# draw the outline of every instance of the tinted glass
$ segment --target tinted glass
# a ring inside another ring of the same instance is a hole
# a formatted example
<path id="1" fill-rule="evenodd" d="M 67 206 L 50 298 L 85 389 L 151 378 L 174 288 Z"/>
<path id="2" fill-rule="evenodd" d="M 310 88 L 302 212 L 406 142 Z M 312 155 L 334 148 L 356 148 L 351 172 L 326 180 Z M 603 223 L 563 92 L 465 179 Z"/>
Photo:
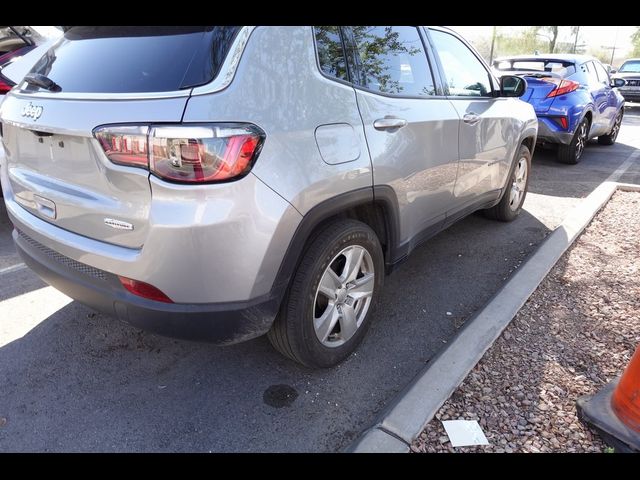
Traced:
<path id="1" fill-rule="evenodd" d="M 598 78 L 601 83 L 609 85 L 610 83 L 609 75 L 603 65 L 598 62 L 592 62 L 595 66 L 596 71 Z"/>
<path id="2" fill-rule="evenodd" d="M 327 75 L 347 81 L 348 77 L 344 53 L 340 34 L 339 27 L 335 26 L 315 26 L 314 31 L 315 35 L 319 61 L 321 70 Z"/>
<path id="3" fill-rule="evenodd" d="M 450 96 L 490 96 L 492 91 L 489 74 L 483 65 L 466 45 L 453 35 L 441 31 L 431 30 L 430 32 L 438 55 L 441 61 L 448 90 Z"/>
<path id="4" fill-rule="evenodd" d="M 597 75 L 593 61 L 590 61 L 583 64 L 584 69 L 586 73 L 589 86 L 598 88 L 602 85 Z"/>
<path id="5" fill-rule="evenodd" d="M 558 60 L 543 59 L 537 60 L 521 60 L 506 59 L 494 62 L 494 67 L 503 71 L 528 71 L 551 72 L 566 77 L 576 72 L 575 65 L 569 62 L 565 62 Z"/>
<path id="6" fill-rule="evenodd" d="M 64 38 L 45 54 L 35 65 L 32 72 L 47 76 L 61 87 L 63 92 L 118 93 L 153 92 L 171 91 L 206 83 L 212 80 L 218 72 L 239 27 L 218 26 L 214 27 L 74 27 L 65 33 Z"/>
<path id="7" fill-rule="evenodd" d="M 352 65 L 352 81 L 365 88 L 383 93 L 407 96 L 426 96 L 436 94 L 432 75 L 419 33 L 415 27 L 401 26 L 350 26 L 349 31 L 349 36 L 355 47 L 355 59 L 356 65 Z"/>

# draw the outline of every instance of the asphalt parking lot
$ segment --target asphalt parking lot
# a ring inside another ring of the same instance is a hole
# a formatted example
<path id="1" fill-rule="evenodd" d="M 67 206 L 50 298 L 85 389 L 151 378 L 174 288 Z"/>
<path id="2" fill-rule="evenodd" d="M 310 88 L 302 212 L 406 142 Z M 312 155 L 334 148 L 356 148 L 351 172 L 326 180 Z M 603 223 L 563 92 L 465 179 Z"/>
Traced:
<path id="1" fill-rule="evenodd" d="M 473 312 L 480 308 L 562 220 L 570 209 L 621 166 L 640 146 L 640 105 L 628 107 L 617 145 L 608 148 L 591 142 L 578 166 L 556 164 L 553 152 L 540 150 L 534 156 L 530 190 L 522 216 L 512 224 L 501 224 L 474 214 L 426 243 L 386 281 L 385 290 L 370 331 L 358 352 L 334 370 L 312 371 L 284 359 L 271 348 L 265 337 L 225 348 L 158 337 L 96 313 L 47 286 L 20 263 L 11 242 L 11 228 L 2 204 L 0 210 L 0 451 L 193 451 L 197 452 L 256 451 L 337 451 L 347 446 L 398 391 L 402 389 L 451 338 Z M 620 181 L 640 184 L 640 158 L 620 177 Z"/>

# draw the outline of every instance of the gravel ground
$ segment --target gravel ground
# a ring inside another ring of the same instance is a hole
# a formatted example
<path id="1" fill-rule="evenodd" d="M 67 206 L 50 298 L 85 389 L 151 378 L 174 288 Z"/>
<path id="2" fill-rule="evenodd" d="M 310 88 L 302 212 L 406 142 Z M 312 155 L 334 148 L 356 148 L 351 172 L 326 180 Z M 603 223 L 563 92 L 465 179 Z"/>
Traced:
<path id="1" fill-rule="evenodd" d="M 617 192 L 581 236 L 560 260 L 495 343 L 462 384 L 446 402 L 412 446 L 413 452 L 601 452 L 608 449 L 599 436 L 579 421 L 576 414 L 575 401 L 581 395 L 596 393 L 607 382 L 621 374 L 640 339 L 640 243 L 636 234 L 640 231 L 640 193 Z M 456 419 L 478 420 L 490 444 L 486 446 L 456 448 L 452 447 L 440 421 Z"/>

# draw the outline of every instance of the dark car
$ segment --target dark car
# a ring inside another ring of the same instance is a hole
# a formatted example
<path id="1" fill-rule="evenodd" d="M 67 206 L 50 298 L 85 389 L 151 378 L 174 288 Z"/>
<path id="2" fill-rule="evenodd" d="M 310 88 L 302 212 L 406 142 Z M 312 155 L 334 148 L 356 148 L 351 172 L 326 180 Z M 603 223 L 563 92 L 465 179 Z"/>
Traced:
<path id="1" fill-rule="evenodd" d="M 61 29 L 57 27 L 37 27 L 15 26 L 0 26 L 0 96 L 6 94 L 28 71 L 30 67 L 25 70 L 17 79 L 15 74 L 7 74 L 6 68 L 24 58 L 28 53 L 33 51 L 40 45 L 46 43 L 50 44 L 50 40 L 58 38 L 62 33 Z M 32 65 L 38 58 L 34 58 Z"/>
<path id="2" fill-rule="evenodd" d="M 625 84 L 619 88 L 621 94 L 622 94 L 626 101 L 635 102 L 640 102 L 640 58 L 633 58 L 625 61 L 618 71 L 614 75 L 615 78 L 620 78 L 624 80 Z"/>

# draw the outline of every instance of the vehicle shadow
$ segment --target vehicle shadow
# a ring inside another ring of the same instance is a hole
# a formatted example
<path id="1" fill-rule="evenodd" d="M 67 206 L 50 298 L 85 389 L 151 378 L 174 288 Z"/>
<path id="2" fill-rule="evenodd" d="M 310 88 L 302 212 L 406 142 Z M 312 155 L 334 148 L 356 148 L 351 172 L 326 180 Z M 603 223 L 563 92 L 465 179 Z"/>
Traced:
<path id="1" fill-rule="evenodd" d="M 350 443 L 394 394 L 401 390 L 462 326 L 465 320 L 491 297 L 549 231 L 536 218 L 524 211 L 519 219 L 512 223 L 493 222 L 474 214 L 438 235 L 417 250 L 387 281 L 367 337 L 356 354 L 334 369 L 310 371 L 276 354 L 264 337 L 226 348 L 159 337 L 141 331 L 72 302 L 45 319 L 30 331 L 0 348 L 0 416 L 7 419 L 0 431 L 0 451 L 336 451 Z M 268 389 L 276 392 L 275 399 L 266 397 Z"/>
<path id="2" fill-rule="evenodd" d="M 638 148 L 627 144 L 622 131 L 618 140 L 614 146 L 599 145 L 596 140 L 591 140 L 584 151 L 581 161 L 576 165 L 569 165 L 557 162 L 556 157 L 556 151 L 554 147 L 545 148 L 537 147 L 532 160 L 532 169 L 529 187 L 530 193 L 559 197 L 584 198 L 609 177 Z M 623 130 L 629 120 L 625 119 Z"/>

